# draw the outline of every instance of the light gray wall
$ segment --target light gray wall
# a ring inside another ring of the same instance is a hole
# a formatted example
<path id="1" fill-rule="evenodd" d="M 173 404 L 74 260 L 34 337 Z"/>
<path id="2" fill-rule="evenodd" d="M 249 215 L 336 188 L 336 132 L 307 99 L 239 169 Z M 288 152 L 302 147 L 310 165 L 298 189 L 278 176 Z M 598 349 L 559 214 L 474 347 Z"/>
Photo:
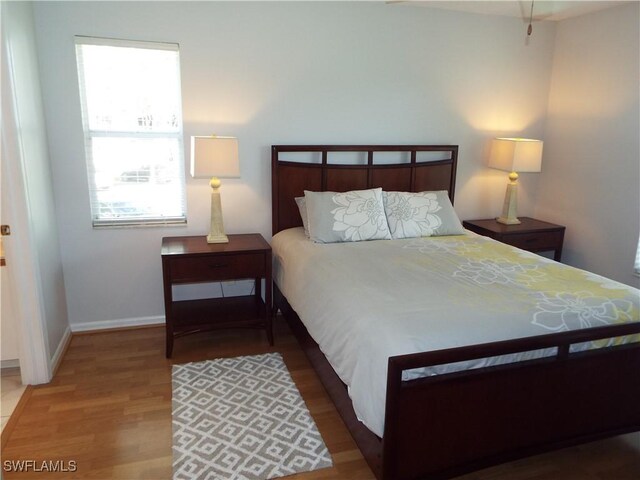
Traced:
<path id="1" fill-rule="evenodd" d="M 13 102 L 12 108 L 7 109 L 14 115 L 17 128 L 15 143 L 19 146 L 17 154 L 2 160 L 10 162 L 20 162 L 25 181 L 24 186 L 29 219 L 29 235 L 22 238 L 31 238 L 31 250 L 37 258 L 36 279 L 40 310 L 45 320 L 50 354 L 54 356 L 68 327 L 67 309 L 63 271 L 58 234 L 58 227 L 47 139 L 47 133 L 43 108 L 32 8 L 29 2 L 5 2 L 1 11 L 6 17 L 3 21 L 3 39 L 6 43 L 3 53 L 8 52 L 11 80 L 3 77 L 3 81 L 12 81 L 14 98 L 3 98 L 2 102 Z"/>
<path id="2" fill-rule="evenodd" d="M 563 261 L 570 264 L 634 286 L 640 286 L 640 279 L 632 275 L 640 224 L 640 61 L 639 2 L 558 22 L 552 80 L 549 101 L 549 113 L 545 137 L 543 169 L 540 180 L 535 215 L 567 226 Z"/>
<path id="3" fill-rule="evenodd" d="M 555 31 L 554 23 L 540 22 L 529 42 L 525 41 L 525 26 L 520 19 L 470 14 L 380 2 L 146 2 L 42 2 L 35 5 L 38 44 L 60 227 L 71 325 L 163 315 L 160 251 L 161 236 L 207 233 L 209 218 L 209 188 L 206 181 L 187 178 L 188 227 L 94 230 L 91 226 L 73 35 L 87 35 L 180 43 L 185 137 L 204 134 L 232 134 L 238 136 L 242 178 L 223 181 L 222 194 L 225 228 L 230 233 L 258 231 L 270 239 L 270 145 L 284 143 L 429 143 L 461 145 L 455 206 L 461 218 L 482 218 L 500 213 L 507 175 L 484 167 L 488 143 L 492 136 L 510 134 L 541 137 L 544 131 Z M 532 214 L 536 175 L 522 175 L 520 214 Z"/>

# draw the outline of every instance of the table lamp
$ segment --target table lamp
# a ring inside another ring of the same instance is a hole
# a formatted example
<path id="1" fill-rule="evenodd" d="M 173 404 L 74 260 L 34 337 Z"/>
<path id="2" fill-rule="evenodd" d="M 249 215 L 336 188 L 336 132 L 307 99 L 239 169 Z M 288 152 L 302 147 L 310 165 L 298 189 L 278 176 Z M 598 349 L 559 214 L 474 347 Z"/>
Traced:
<path id="1" fill-rule="evenodd" d="M 533 139 L 517 138 L 495 138 L 492 142 L 491 152 L 488 167 L 510 172 L 503 208 L 502 215 L 496 220 L 500 223 L 509 225 L 521 223 L 517 216 L 517 185 L 518 173 L 541 172 L 543 141 Z"/>
<path id="2" fill-rule="evenodd" d="M 225 178 L 239 178 L 238 143 L 236 137 L 214 136 L 191 136 L 191 177 L 196 178 L 210 178 L 211 194 L 211 221 L 210 232 L 207 238 L 207 243 L 228 243 L 228 238 L 224 231 L 220 194 L 219 189 L 221 185 L 220 177 Z"/>

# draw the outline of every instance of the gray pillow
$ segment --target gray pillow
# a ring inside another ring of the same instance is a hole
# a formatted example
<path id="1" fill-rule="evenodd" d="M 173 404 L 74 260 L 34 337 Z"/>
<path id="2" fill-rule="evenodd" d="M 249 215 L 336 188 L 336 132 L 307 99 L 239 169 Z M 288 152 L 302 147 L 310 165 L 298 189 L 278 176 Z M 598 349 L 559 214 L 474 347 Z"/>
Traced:
<path id="1" fill-rule="evenodd" d="M 381 187 L 376 189 L 353 191 L 341 193 L 331 192 L 317 192 L 305 191 L 305 197 L 310 238 L 314 241 L 320 243 L 346 242 L 381 239 L 391 239 L 383 204 Z"/>
<path id="2" fill-rule="evenodd" d="M 446 191 L 436 191 L 419 193 L 403 192 L 383 192 L 384 206 L 392 238 L 396 239 L 429 236 L 460 235 L 464 234 L 464 230 L 454 210 Z"/>
<path id="3" fill-rule="evenodd" d="M 295 197 L 295 202 L 298 207 L 299 211 L 302 220 L 305 236 L 309 237 L 308 223 L 308 219 L 306 205 L 305 197 Z"/>

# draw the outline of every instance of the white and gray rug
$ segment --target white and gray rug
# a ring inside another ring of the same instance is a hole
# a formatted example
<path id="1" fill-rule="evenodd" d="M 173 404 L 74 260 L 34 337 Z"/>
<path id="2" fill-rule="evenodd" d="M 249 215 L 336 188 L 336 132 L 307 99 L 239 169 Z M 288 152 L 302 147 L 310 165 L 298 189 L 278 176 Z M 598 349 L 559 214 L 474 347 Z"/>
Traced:
<path id="1" fill-rule="evenodd" d="M 224 480 L 264 480 L 332 466 L 331 456 L 279 353 L 218 359 L 172 366 L 173 479 Z"/>

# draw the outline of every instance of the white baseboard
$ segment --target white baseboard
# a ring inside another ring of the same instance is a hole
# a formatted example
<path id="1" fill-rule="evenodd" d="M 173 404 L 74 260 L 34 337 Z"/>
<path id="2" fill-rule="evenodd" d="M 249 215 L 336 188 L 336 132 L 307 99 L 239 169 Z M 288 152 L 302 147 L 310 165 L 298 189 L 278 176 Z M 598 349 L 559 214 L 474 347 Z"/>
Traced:
<path id="1" fill-rule="evenodd" d="M 140 317 L 89 322 L 71 324 L 70 326 L 72 333 L 80 332 L 95 331 L 129 327 L 153 325 L 165 325 L 165 319 L 164 315 L 157 315 L 159 316 Z"/>
<path id="2" fill-rule="evenodd" d="M 56 371 L 62 359 L 62 357 L 71 339 L 72 331 L 70 327 L 67 327 L 57 348 L 53 356 L 52 356 L 50 364 L 51 366 L 50 370 L 52 373 Z"/>
<path id="3" fill-rule="evenodd" d="M 20 366 L 19 359 L 7 359 L 9 360 L 4 360 L 0 361 L 0 368 L 2 369 L 17 368 Z"/>

